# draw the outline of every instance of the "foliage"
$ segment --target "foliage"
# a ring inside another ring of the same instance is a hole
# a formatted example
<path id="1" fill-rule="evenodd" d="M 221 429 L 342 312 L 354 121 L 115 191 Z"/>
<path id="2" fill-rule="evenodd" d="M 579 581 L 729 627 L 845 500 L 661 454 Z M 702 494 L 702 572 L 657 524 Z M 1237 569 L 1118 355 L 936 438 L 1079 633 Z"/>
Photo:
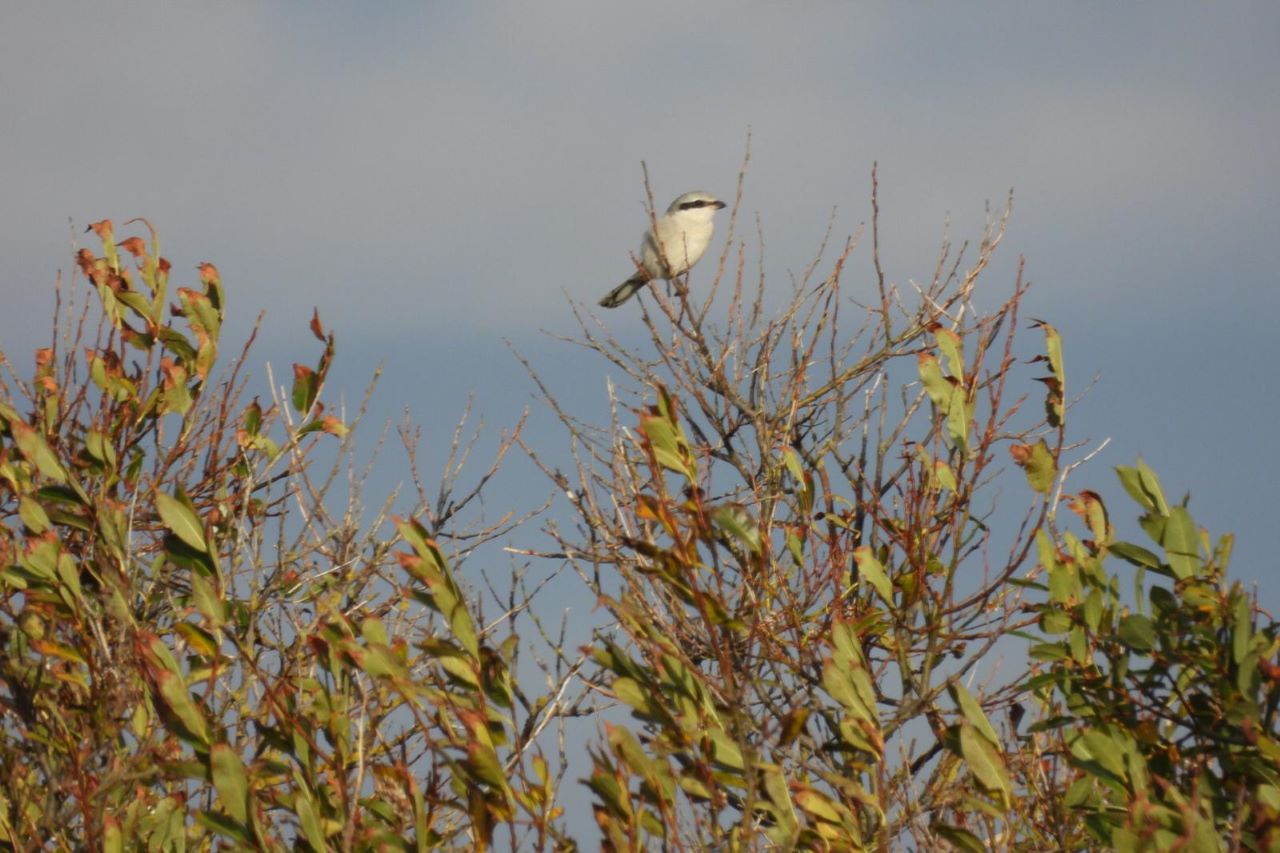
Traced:
<path id="1" fill-rule="evenodd" d="M 497 828 L 517 820 L 539 844 L 555 836 L 554 778 L 532 741 L 554 706 L 525 697 L 512 682 L 517 637 L 498 637 L 504 619 L 484 628 L 477 605 L 462 592 L 436 539 L 450 536 L 445 527 L 474 496 L 442 485 L 438 512 L 394 522 L 395 534 L 383 533 L 385 511 L 362 528 L 358 493 L 334 514 L 328 496 L 340 466 L 325 473 L 317 449 L 323 440 L 345 441 L 349 429 L 320 400 L 336 345 L 315 316 L 310 327 L 324 347 L 315 368 L 297 363 L 288 400 L 242 402 L 244 353 L 223 380 L 214 380 L 226 297 L 216 267 L 203 263 L 198 287 L 178 289 L 170 312 L 169 266 L 152 240 L 130 237 L 116 245 L 110 221 L 94 224 L 104 255 L 81 250 L 78 265 L 96 291 L 101 311 L 96 336 L 84 338 L 92 311 L 73 318 L 65 338 L 37 353 L 35 381 L 8 388 L 0 409 L 0 566 L 0 739 L 0 838 L 11 846 L 179 848 L 222 840 L 262 848 L 357 849 L 491 842 Z M 480 542 L 506 528 L 470 531 Z"/>
<path id="2" fill-rule="evenodd" d="M 1205 612 L 1173 618 L 1178 597 L 1155 593 L 1152 616 L 1126 615 L 1119 586 L 1099 569 L 1109 542 L 1102 498 L 1088 490 L 1063 495 L 1070 470 L 1063 341 L 1053 325 L 1035 320 L 1031 326 L 1044 341 L 1027 375 L 1019 351 L 1018 317 L 1026 286 L 1019 271 L 1010 296 L 984 312 L 974 294 L 1003 235 L 1004 218 L 993 220 L 968 268 L 945 244 L 932 280 L 913 299 L 887 283 L 880 266 L 878 222 L 872 217 L 873 280 L 863 323 L 851 337 L 839 330 L 851 240 L 821 280 L 814 262 L 779 311 L 768 311 L 763 276 L 751 294 L 732 237 L 709 291 L 695 298 L 684 282 L 647 292 L 645 348 L 628 347 L 583 319 L 579 344 L 604 357 L 654 400 L 635 403 L 639 429 L 600 431 L 561 415 L 577 450 L 576 478 L 545 470 L 568 495 L 579 523 L 549 530 L 609 612 L 617 627 L 598 632 L 593 657 L 601 686 L 632 711 L 634 726 L 606 725 L 588 783 L 595 797 L 595 817 L 609 849 L 1167 849 L 1274 848 L 1276 685 L 1262 674 L 1277 652 L 1275 623 L 1263 624 L 1255 605 L 1238 586 L 1227 592 L 1220 557 L 1198 569 L 1200 535 L 1183 507 L 1170 510 L 1152 496 L 1154 475 L 1121 471 L 1127 488 L 1144 497 L 1144 526 L 1164 547 L 1179 593 L 1204 611 L 1211 601 L 1220 611 L 1216 621 Z M 1129 775 L 1109 775 L 1090 750 L 1135 756 L 1130 774 L 1146 773 L 1144 788 Z M 1083 518 L 1094 539 L 1086 543 L 1058 524 L 1063 501 Z M 1186 762 L 1175 774 L 1169 758 L 1140 772 L 1142 749 L 1171 750 Z M 1162 563 L 1134 546 L 1111 546 L 1119 556 L 1159 570 Z M 1026 486 L 1015 490 L 1000 476 L 1002 460 L 1022 468 Z M 1037 663 L 1030 674 L 1013 639 L 1032 639 Z M 1117 750 L 1125 731 L 1103 712 L 1120 708 L 1129 728 L 1143 727 Z M 1148 667 L 1123 663 L 1138 652 L 1158 655 Z"/>
<path id="3" fill-rule="evenodd" d="M 1092 539 L 1080 540 L 1067 535 L 1056 549 L 1046 538 L 1039 557 L 1048 577 L 1046 603 L 1040 606 L 1040 627 L 1050 637 L 1032 648 L 1033 657 L 1046 662 L 1045 671 L 1026 682 L 1051 712 L 1034 730 L 1054 735 L 1075 776 L 1062 801 L 1083 816 L 1092 839 L 1113 849 L 1273 850 L 1280 846 L 1280 742 L 1276 728 L 1276 709 L 1280 702 L 1280 669 L 1273 663 L 1280 646 L 1280 631 L 1274 622 L 1263 623 L 1254 601 L 1241 585 L 1225 580 L 1232 542 L 1229 535 L 1212 544 L 1184 506 L 1169 506 L 1153 472 L 1142 463 L 1118 469 L 1124 488 L 1142 509 L 1141 527 L 1159 550 L 1116 540 L 1098 496 L 1083 492 L 1071 505 L 1087 521 Z M 1132 607 L 1124 602 L 1122 576 L 1105 570 L 1108 553 L 1134 566 Z M 1151 574 L 1165 580 L 1148 584 Z"/>
<path id="4" fill-rule="evenodd" d="M 636 378 L 677 390 L 693 412 L 681 414 L 676 390 L 656 384 L 657 403 L 642 411 L 635 437 L 597 436 L 565 420 L 584 449 L 572 490 L 581 521 L 576 534 L 559 534 L 629 642 L 601 635 L 594 652 L 604 682 L 641 722 L 642 736 L 612 728 L 595 754 L 596 819 L 613 848 L 658 842 L 700 849 L 768 844 L 789 848 L 892 845 L 913 836 L 923 847 L 975 820 L 1002 817 L 1014 796 L 1000 738 L 987 717 L 1016 699 L 1014 672 L 979 700 L 967 688 L 1002 638 L 1031 622 L 1011 581 L 1032 549 L 1034 531 L 1044 523 L 1057 456 L 1062 451 L 1061 356 L 1056 333 L 1047 325 L 1052 384 L 1043 418 L 1021 413 L 1022 400 L 1007 401 L 1023 284 L 987 315 L 974 308 L 972 292 L 1002 238 L 1003 220 L 993 222 L 972 265 L 941 256 L 935 276 L 912 307 L 878 275 L 874 303 L 859 334 L 847 338 L 839 327 L 846 262 L 852 241 L 817 285 L 803 279 L 780 314 L 764 312 L 763 284 L 749 297 L 739 275 L 729 300 L 728 333 L 709 320 L 714 292 L 696 303 L 679 287 L 674 300 L 655 290 L 656 314 L 645 314 L 658 364 L 584 328 L 584 343 Z M 1028 509 L 1011 542 L 992 535 L 992 509 L 984 506 L 1000 461 L 1012 452 L 1033 474 Z"/>
<path id="5" fill-rule="evenodd" d="M 351 459 L 355 426 L 323 402 L 337 342 L 314 315 L 310 328 L 323 348 L 313 366 L 293 365 L 292 384 L 249 399 L 251 338 L 228 365 L 222 331 L 226 296 L 216 267 L 201 264 L 198 285 L 173 290 L 154 232 L 116 242 L 110 221 L 94 224 L 103 252 L 77 256 L 94 298 L 79 309 L 59 304 L 52 345 L 36 352 L 34 376 L 0 383 L 0 841 L 9 848 L 570 848 L 641 849 L 1280 849 L 1280 630 L 1226 571 L 1232 540 L 1211 541 L 1143 463 L 1119 472 L 1154 549 L 1118 540 L 1100 494 L 1066 487 L 1083 458 L 1069 441 L 1064 342 L 1052 324 L 1019 320 L 1027 287 L 1020 266 L 1007 295 L 993 300 L 985 283 L 1006 219 L 993 217 L 975 252 L 944 244 L 933 278 L 905 294 L 882 272 L 874 192 L 870 281 L 849 286 L 852 238 L 820 277 L 821 254 L 784 298 L 747 284 L 745 248 L 732 234 L 708 289 L 652 284 L 635 305 L 647 342 L 627 346 L 583 314 L 577 342 L 627 376 L 611 425 L 597 428 L 570 414 L 531 365 L 534 380 L 571 438 L 568 474 L 515 426 L 471 487 L 458 484 L 472 447 L 458 430 L 435 498 L 419 481 L 413 429 L 401 429 L 418 503 L 404 519 L 391 514 L 397 495 L 368 512 Z M 484 594 L 461 558 L 515 535 L 551 537 L 554 549 L 507 548 L 576 574 L 602 617 L 575 645 L 560 602 L 539 599 L 519 568 Z M 514 446 L 522 446 L 568 503 L 536 533 L 527 512 L 486 527 L 466 513 Z M 585 839 L 580 804 L 589 799 L 598 837 Z M 574 753 L 589 764 L 584 779 L 566 779 Z"/>

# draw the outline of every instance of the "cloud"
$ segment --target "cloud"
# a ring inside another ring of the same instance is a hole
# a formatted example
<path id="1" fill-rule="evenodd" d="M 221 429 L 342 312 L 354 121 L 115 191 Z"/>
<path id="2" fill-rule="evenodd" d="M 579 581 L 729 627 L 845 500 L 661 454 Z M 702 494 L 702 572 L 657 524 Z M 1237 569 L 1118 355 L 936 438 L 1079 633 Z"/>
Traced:
<path id="1" fill-rule="evenodd" d="M 1266 168 L 1280 110 L 1258 62 L 1277 70 L 1249 22 L 1205 12 L 1161 16 L 1120 11 L 1099 19 L 1057 11 L 926 14 L 903 8 L 796 9 L 659 3 L 610 12 L 569 3 L 538 6 L 332 8 L 234 6 L 216 11 L 162 6 L 107 17 L 67 6 L 18 10 L 0 66 L 6 78 L 30 81 L 0 94 L 0 108 L 20 118 L 5 173 L 9 201 L 0 207 L 0 237 L 29 282 L 45 281 L 68 256 L 64 221 L 145 214 L 155 219 L 179 265 L 211 257 L 276 313 L 316 303 L 351 326 L 405 331 L 425 325 L 516 328 L 562 316 L 562 291 L 587 300 L 617 276 L 643 227 L 638 160 L 649 161 L 659 205 L 692 186 L 732 193 L 747 126 L 755 133 L 743 236 L 753 243 L 752 213 L 762 215 L 771 276 L 806 265 L 835 205 L 837 235 L 854 232 L 866 218 L 869 165 L 880 160 L 886 244 L 898 280 L 927 273 L 948 213 L 959 237 L 975 236 L 988 198 L 999 205 L 1010 185 L 1018 187 L 1017 228 L 1056 265 L 1084 245 L 1110 253 L 1206 228 L 1237 233 L 1273 213 L 1277 170 Z M 1228 85 L 1253 100 L 1238 103 L 1220 96 Z M 1208 37 L 1232 38 L 1230 52 L 1212 47 Z M 1179 57 L 1199 57 L 1193 73 Z"/>

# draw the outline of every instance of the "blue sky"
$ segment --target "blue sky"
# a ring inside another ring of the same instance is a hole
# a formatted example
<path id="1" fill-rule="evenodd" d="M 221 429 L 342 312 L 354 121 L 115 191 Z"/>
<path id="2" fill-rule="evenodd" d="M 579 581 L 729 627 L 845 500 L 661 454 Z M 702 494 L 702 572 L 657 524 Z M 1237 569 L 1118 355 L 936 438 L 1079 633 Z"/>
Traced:
<path id="1" fill-rule="evenodd" d="M 1175 497 L 1190 489 L 1199 522 L 1238 534 L 1235 576 L 1263 583 L 1264 602 L 1280 607 L 1272 554 L 1280 544 L 1272 487 L 1279 473 L 1272 437 L 1280 414 L 1272 325 L 1280 307 L 1276 253 L 1280 227 L 1280 11 L 1276 4 L 836 4 L 678 3 L 655 0 L 624 9 L 592 4 L 20 4 L 7 9 L 0 37 L 0 253 L 0 344 L 19 365 L 43 340 L 54 280 L 88 221 L 146 216 L 159 226 L 165 253 L 190 283 L 200 260 L 218 263 L 231 294 L 230 333 L 242 335 L 260 309 L 267 309 L 262 363 L 315 359 L 305 326 L 313 305 L 339 336 L 342 383 L 350 400 L 379 363 L 386 369 L 373 414 L 380 421 L 409 408 L 437 449 L 471 393 L 494 432 L 532 402 L 532 387 L 502 341 L 509 339 L 582 407 L 602 410 L 608 370 L 545 336 L 574 330 L 567 299 L 591 303 L 624 276 L 644 222 L 639 162 L 647 160 L 660 206 L 688 188 L 732 194 L 748 128 L 754 141 L 743 211 L 762 220 L 765 270 L 780 289 L 811 260 L 834 209 L 838 237 L 867 221 L 870 165 L 879 161 L 886 271 L 898 283 L 928 278 L 948 216 L 956 238 L 977 237 L 987 200 L 998 206 L 1014 187 L 1016 212 L 990 283 L 1005 293 L 1020 253 L 1035 284 L 1025 313 L 1054 322 L 1064 333 L 1069 380 L 1076 391 L 1097 382 L 1072 415 L 1074 437 L 1112 443 L 1072 484 L 1102 490 L 1117 521 L 1133 516 L 1109 469 L 1144 455 Z M 622 336 L 639 329 L 636 314 L 621 309 L 604 320 Z M 872 286 L 867 249 L 855 253 L 853 271 Z M 561 435 L 535 417 L 533 440 L 555 443 Z M 544 487 L 532 480 L 503 486 L 521 497 Z M 392 462 L 379 473 L 388 491 L 403 474 Z M 761 252 L 752 229 L 745 231 L 752 260 Z"/>

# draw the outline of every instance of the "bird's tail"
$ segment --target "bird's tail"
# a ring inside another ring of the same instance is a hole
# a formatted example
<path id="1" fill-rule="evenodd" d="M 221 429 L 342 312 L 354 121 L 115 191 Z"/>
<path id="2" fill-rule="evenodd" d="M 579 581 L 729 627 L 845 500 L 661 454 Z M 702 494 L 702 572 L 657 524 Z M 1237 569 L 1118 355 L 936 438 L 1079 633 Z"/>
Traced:
<path id="1" fill-rule="evenodd" d="M 609 308 L 618 307 L 629 299 L 650 280 L 647 277 L 637 274 L 624 282 L 612 290 L 597 303 L 602 307 Z"/>

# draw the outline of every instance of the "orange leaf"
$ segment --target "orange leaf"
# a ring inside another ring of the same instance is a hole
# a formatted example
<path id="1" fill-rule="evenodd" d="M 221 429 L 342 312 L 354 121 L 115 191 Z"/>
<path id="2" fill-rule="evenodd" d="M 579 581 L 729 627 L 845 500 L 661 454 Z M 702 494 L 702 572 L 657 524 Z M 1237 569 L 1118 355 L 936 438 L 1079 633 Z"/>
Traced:
<path id="1" fill-rule="evenodd" d="M 140 237 L 134 236 L 124 240 L 117 244 L 121 248 L 125 249 L 135 258 L 142 257 L 146 251 L 146 246 L 145 241 Z"/>
<path id="2" fill-rule="evenodd" d="M 91 277 L 94 266 L 95 258 L 92 252 L 86 248 L 81 248 L 77 254 L 77 263 L 85 277 Z"/>

